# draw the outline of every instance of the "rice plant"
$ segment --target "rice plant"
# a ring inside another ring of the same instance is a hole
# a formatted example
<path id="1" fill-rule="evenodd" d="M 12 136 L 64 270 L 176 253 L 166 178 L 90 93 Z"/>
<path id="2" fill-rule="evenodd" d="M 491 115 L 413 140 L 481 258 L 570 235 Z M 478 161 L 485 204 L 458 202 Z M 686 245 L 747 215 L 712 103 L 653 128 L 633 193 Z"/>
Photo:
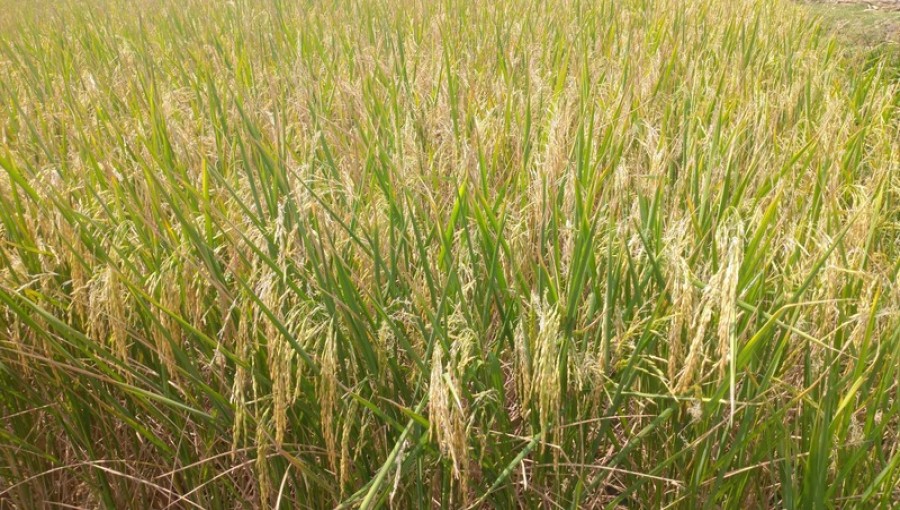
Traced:
<path id="1" fill-rule="evenodd" d="M 784 0 L 502 0 L 495 2 L 387 0 L 98 0 L 93 2 L 0 0 L 0 322 L 0 508 L 857 508 L 900 506 L 900 63 L 886 47 L 847 48 L 802 7 Z"/>

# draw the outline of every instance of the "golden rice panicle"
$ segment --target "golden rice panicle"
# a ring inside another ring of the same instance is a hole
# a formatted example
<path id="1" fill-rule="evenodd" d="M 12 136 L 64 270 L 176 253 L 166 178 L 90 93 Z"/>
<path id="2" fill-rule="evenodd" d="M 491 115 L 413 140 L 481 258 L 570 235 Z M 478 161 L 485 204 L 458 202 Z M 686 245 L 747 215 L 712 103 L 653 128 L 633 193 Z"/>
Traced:
<path id="1" fill-rule="evenodd" d="M 338 446 L 338 418 L 337 414 L 339 403 L 338 397 L 339 384 L 338 373 L 339 369 L 338 360 L 337 330 L 333 324 L 329 324 L 322 347 L 318 392 L 321 421 L 321 428 L 325 443 L 326 454 L 329 465 L 334 472 L 338 472 L 340 450 Z"/>
<path id="2" fill-rule="evenodd" d="M 684 362 L 684 345 L 683 338 L 694 314 L 693 310 L 696 292 L 693 281 L 693 276 L 688 263 L 681 253 L 685 246 L 687 223 L 682 220 L 674 230 L 673 234 L 667 238 L 666 250 L 668 254 L 670 291 L 672 298 L 672 318 L 670 322 L 667 336 L 668 344 L 668 358 L 667 375 L 670 385 L 673 384 Z"/>
<path id="3" fill-rule="evenodd" d="M 126 304 L 126 290 L 119 280 L 118 270 L 110 264 L 102 271 L 97 273 L 92 280 L 90 294 L 88 327 L 90 336 L 109 343 L 118 358 L 123 361 L 127 360 L 128 354 L 128 346 Z"/>
<path id="4" fill-rule="evenodd" d="M 245 363 L 235 363 L 231 392 L 231 403 L 234 408 L 234 415 L 232 431 L 232 455 L 234 455 L 244 439 L 246 435 L 250 409 L 247 400 L 247 393 L 250 388 L 252 373 L 250 367 L 246 366 L 252 356 L 255 331 L 251 312 L 243 310 L 238 310 L 238 319 L 239 323 L 234 342 L 234 350 L 237 357 Z"/>
<path id="5" fill-rule="evenodd" d="M 719 345 L 717 353 L 719 357 L 718 365 L 720 378 L 724 375 L 726 368 L 734 363 L 735 337 L 735 332 L 738 316 L 738 283 L 743 254 L 742 237 L 742 228 L 737 225 L 727 229 L 730 233 L 727 242 L 723 239 L 720 244 L 724 249 L 727 245 L 727 253 L 725 262 L 722 268 L 723 274 L 720 283 L 717 302 L 719 310 L 718 327 L 718 333 Z"/>
<path id="6" fill-rule="evenodd" d="M 679 373 L 678 381 L 672 392 L 676 394 L 681 394 L 689 390 L 702 376 L 703 366 L 707 360 L 705 349 L 706 331 L 713 317 L 714 302 L 717 297 L 717 291 L 722 274 L 721 272 L 712 279 L 704 290 L 700 302 L 692 320 L 691 329 L 693 335 L 684 364 Z"/>
<path id="7" fill-rule="evenodd" d="M 533 392 L 537 405 L 541 430 L 545 432 L 554 424 L 562 401 L 559 370 L 561 341 L 559 315 L 555 306 L 551 306 L 546 297 L 542 299 L 533 296 L 532 305 L 536 311 L 537 323 L 537 329 L 534 341 L 534 369 Z"/>
<path id="8" fill-rule="evenodd" d="M 350 480 L 351 466 L 351 449 L 359 441 L 354 441 L 353 432 L 353 428 L 356 423 L 356 418 L 358 415 L 358 404 L 356 400 L 352 400 L 344 414 L 343 419 L 341 438 L 341 449 L 339 467 L 339 484 L 342 495 L 345 495 Z"/>
<path id="9" fill-rule="evenodd" d="M 515 381 L 515 387 L 518 398 L 519 411 L 523 419 L 527 418 L 530 413 L 531 407 L 531 399 L 533 383 L 533 378 L 530 340 L 530 333 L 526 331 L 526 320 L 523 316 L 514 332 L 513 342 L 514 346 L 513 375 L 512 379 Z"/>
<path id="10" fill-rule="evenodd" d="M 437 444 L 443 456 L 450 459 L 454 478 L 459 485 L 464 498 L 468 498 L 468 467 L 469 461 L 466 425 L 466 411 L 461 388 L 452 366 L 452 360 L 445 367 L 443 348 L 440 344 L 434 346 L 430 377 L 428 406 L 430 425 L 430 435 Z"/>
<path id="11" fill-rule="evenodd" d="M 268 365 L 272 382 L 273 417 L 275 424 L 275 445 L 281 447 L 288 424 L 288 410 L 295 400 L 294 364 L 295 352 L 289 341 L 280 333 L 269 339 L 268 350 Z"/>
<path id="12" fill-rule="evenodd" d="M 178 378 L 178 368 L 176 363 L 172 344 L 181 345 L 181 330 L 179 322 L 174 318 L 180 313 L 181 300 L 180 289 L 176 287 L 180 282 L 178 272 L 172 267 L 175 263 L 174 259 L 169 261 L 165 268 L 154 275 L 150 279 L 150 290 L 159 302 L 159 306 L 154 308 L 154 314 L 162 327 L 152 332 L 157 355 L 171 378 Z"/>
<path id="13" fill-rule="evenodd" d="M 271 417 L 267 409 L 258 420 L 255 439 L 256 449 L 256 456 L 255 463 L 257 479 L 258 501 L 259 506 L 262 510 L 266 510 L 270 507 L 270 503 L 272 494 L 272 482 L 270 472 L 270 464 L 269 459 L 271 452 L 270 436 L 271 424 Z"/>

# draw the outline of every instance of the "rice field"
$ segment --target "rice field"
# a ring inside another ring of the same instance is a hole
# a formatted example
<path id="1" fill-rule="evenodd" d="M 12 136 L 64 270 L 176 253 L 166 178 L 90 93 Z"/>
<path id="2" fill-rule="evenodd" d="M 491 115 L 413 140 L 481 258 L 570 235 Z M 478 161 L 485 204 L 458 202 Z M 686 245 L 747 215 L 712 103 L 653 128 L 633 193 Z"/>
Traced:
<path id="1" fill-rule="evenodd" d="M 0 0 L 0 322 L 0 509 L 488 508 L 891 508 L 900 503 L 900 60 L 888 46 L 849 47 L 803 6 L 783 0 L 502 0 L 495 2 L 388 0 L 95 0 Z"/>

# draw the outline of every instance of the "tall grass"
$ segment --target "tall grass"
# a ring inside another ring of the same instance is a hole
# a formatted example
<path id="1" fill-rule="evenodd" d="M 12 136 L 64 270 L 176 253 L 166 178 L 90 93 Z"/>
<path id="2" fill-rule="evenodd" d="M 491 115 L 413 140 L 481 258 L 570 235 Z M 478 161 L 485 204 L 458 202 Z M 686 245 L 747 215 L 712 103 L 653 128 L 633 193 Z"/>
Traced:
<path id="1" fill-rule="evenodd" d="M 849 54 L 798 8 L 784 1 L 712 0 L 503 0 L 498 2 L 117 0 L 22 3 L 0 2 L 0 138 L 0 508 L 213 508 L 258 507 L 636 508 L 887 507 L 900 504 L 900 282 L 900 86 L 885 56 Z"/>

